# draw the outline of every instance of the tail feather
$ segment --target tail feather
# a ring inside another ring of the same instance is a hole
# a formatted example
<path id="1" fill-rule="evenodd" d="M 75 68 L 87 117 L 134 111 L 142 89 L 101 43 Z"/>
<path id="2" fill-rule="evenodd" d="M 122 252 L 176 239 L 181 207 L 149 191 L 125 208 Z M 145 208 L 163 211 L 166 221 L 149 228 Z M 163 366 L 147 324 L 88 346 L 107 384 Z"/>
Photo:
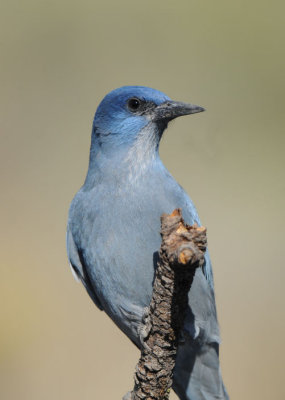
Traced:
<path id="1" fill-rule="evenodd" d="M 188 338 L 185 344 L 180 346 L 178 350 L 174 374 L 174 379 L 173 388 L 180 400 L 211 400 L 215 399 L 222 400 L 230 400 L 223 384 L 220 368 L 219 359 L 219 345 L 216 343 L 205 343 L 201 344 L 194 340 L 191 343 Z"/>

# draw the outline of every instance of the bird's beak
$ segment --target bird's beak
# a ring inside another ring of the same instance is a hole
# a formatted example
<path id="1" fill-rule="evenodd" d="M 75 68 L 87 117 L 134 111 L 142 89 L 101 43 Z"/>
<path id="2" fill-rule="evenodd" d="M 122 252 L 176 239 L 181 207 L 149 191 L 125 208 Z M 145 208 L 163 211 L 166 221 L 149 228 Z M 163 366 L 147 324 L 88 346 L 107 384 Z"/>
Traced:
<path id="1" fill-rule="evenodd" d="M 155 121 L 163 120 L 167 120 L 169 121 L 176 118 L 180 116 L 192 114 L 201 112 L 206 110 L 204 108 L 196 105 L 173 101 L 166 101 L 155 108 L 153 116 Z"/>

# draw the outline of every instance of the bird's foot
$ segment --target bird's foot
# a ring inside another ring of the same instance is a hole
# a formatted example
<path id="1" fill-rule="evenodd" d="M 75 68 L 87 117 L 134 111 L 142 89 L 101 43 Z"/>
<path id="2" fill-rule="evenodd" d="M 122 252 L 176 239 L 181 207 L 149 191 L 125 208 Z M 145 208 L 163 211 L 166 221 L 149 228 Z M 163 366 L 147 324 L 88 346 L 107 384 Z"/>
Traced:
<path id="1" fill-rule="evenodd" d="M 141 345 L 147 350 L 150 350 L 148 345 L 147 345 L 146 341 L 149 335 L 151 329 L 150 312 L 149 307 L 145 307 L 143 311 L 142 321 L 139 325 L 138 328 L 138 332 L 140 340 Z"/>
<path id="2" fill-rule="evenodd" d="M 185 333 L 184 329 L 182 329 L 179 335 L 179 336 L 178 340 L 180 345 L 184 345 L 186 341 Z"/>
<path id="3" fill-rule="evenodd" d="M 132 400 L 132 392 L 131 391 L 127 393 L 126 394 L 122 399 L 123 400 Z"/>

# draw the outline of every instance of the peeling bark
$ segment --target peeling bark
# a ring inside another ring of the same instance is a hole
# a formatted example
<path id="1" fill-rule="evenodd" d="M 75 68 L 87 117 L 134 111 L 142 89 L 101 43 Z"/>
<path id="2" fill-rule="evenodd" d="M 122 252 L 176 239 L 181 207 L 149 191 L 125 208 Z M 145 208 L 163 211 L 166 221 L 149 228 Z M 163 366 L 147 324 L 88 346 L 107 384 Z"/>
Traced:
<path id="1" fill-rule="evenodd" d="M 144 324 L 140 332 L 142 346 L 140 359 L 136 367 L 134 389 L 125 396 L 122 400 L 167 400 L 172 385 L 173 373 L 180 334 L 183 324 L 188 303 L 188 293 L 192 284 L 196 268 L 203 265 L 206 248 L 206 229 L 195 224 L 191 226 L 184 223 L 180 209 L 176 209 L 169 215 L 164 213 L 161 218 L 161 231 L 162 241 L 160 249 L 158 265 L 156 271 L 151 302 L 144 317 Z"/>

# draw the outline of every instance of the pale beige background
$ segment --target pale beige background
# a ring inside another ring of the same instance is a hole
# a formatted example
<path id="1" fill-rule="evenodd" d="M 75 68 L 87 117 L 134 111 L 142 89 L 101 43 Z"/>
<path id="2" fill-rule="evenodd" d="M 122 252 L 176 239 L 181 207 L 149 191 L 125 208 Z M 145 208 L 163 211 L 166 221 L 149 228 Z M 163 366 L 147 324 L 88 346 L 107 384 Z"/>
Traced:
<path id="1" fill-rule="evenodd" d="M 68 267 L 65 251 L 65 229 L 69 203 L 84 179 L 87 166 L 92 118 L 99 101 L 111 89 L 127 84 L 147 85 L 164 91 L 174 99 L 204 105 L 208 112 L 175 121 L 166 133 L 161 148 L 162 158 L 172 173 L 194 199 L 203 222 L 208 228 L 209 245 L 214 267 L 217 301 L 222 337 L 221 357 L 224 379 L 233 400 L 285 399 L 284 382 L 284 130 L 285 67 L 284 44 L 284 1 L 101 1 L 2 1 L 0 7 L 1 95 L 1 276 L 0 285 L 1 307 L 1 368 L 0 398 L 7 400 L 119 399 L 132 385 L 132 376 L 139 353 L 105 315 L 96 309 L 81 286 L 74 281 Z"/>

